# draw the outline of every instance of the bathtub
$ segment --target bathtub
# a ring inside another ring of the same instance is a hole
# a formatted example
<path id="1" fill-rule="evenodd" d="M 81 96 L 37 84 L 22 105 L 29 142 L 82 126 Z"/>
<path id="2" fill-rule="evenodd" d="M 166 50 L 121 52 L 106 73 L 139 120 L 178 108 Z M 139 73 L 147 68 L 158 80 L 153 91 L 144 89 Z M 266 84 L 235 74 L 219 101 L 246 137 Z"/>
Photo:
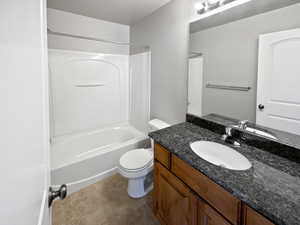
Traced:
<path id="1" fill-rule="evenodd" d="M 120 156 L 130 150 L 137 148 L 143 148 L 149 141 L 145 134 L 140 132 L 131 126 L 126 124 L 106 128 L 105 129 L 72 135 L 63 136 L 52 140 L 51 151 L 51 180 L 52 186 L 57 187 L 63 184 L 67 184 L 68 188 L 68 193 L 73 193 L 83 188 L 117 172 L 117 167 Z"/>

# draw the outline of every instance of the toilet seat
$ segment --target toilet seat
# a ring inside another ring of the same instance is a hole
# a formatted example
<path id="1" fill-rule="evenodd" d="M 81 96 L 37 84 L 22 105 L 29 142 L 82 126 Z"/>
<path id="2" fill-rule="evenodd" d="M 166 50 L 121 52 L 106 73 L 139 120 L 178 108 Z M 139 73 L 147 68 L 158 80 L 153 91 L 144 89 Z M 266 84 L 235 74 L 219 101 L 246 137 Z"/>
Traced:
<path id="1" fill-rule="evenodd" d="M 144 149 L 134 149 L 136 150 L 132 150 L 126 153 L 120 158 L 119 163 L 120 167 L 124 170 L 128 172 L 137 172 L 145 169 L 146 168 L 151 167 L 153 164 L 153 154 L 150 150 Z"/>

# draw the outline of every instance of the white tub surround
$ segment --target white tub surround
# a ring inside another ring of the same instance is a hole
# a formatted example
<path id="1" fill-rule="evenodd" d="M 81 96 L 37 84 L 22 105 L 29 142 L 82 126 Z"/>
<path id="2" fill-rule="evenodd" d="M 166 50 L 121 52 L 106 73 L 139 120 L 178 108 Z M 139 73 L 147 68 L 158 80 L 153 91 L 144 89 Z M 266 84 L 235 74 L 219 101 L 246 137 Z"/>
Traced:
<path id="1" fill-rule="evenodd" d="M 129 112 L 130 118 L 130 123 L 136 128 L 144 133 L 148 133 L 148 122 L 150 119 L 150 106 L 151 84 L 151 51 L 143 51 L 143 52 L 131 55 L 130 56 L 130 92 L 129 90 L 130 96 L 130 107 Z"/>
<path id="2" fill-rule="evenodd" d="M 136 89 L 138 77 L 141 76 L 146 83 L 150 82 L 148 71 L 149 67 L 147 55 L 141 55 L 143 63 L 138 70 L 133 69 L 129 77 L 129 55 L 118 55 L 60 50 L 49 50 L 49 60 L 51 87 L 51 137 L 52 144 L 51 151 L 52 185 L 68 184 L 69 194 L 116 172 L 120 157 L 125 153 L 133 149 L 145 147 L 147 141 L 146 132 L 142 123 L 147 123 L 142 115 L 138 117 L 132 109 L 140 103 L 137 99 L 133 98 L 129 91 L 130 88 L 134 89 L 134 95 L 142 96 L 146 99 L 145 106 L 137 109 L 139 113 L 148 111 L 146 106 L 149 106 L 149 88 Z M 135 124 L 129 125 L 129 118 L 136 117 Z M 136 57 L 136 62 L 140 61 Z"/>
<path id="3" fill-rule="evenodd" d="M 52 136 L 57 137 L 68 134 L 74 134 L 80 132 L 92 130 L 97 130 L 113 124 L 123 123 L 128 121 L 129 86 L 129 56 L 123 55 L 112 55 L 93 53 L 78 52 L 61 50 L 49 50 L 50 77 L 51 81 L 53 113 L 52 124 Z"/>

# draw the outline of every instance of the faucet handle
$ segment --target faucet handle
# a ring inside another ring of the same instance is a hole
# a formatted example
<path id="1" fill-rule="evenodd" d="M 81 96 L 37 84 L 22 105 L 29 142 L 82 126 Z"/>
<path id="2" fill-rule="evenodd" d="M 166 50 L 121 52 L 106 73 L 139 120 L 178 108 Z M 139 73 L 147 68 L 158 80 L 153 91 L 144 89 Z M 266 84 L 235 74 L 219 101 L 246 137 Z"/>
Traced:
<path id="1" fill-rule="evenodd" d="M 229 127 L 228 125 L 225 129 L 226 134 L 222 135 L 221 139 L 227 143 L 232 144 L 236 147 L 239 147 L 240 145 L 241 144 L 237 142 L 233 136 L 233 133 L 235 126 L 231 125 Z"/>
<path id="2" fill-rule="evenodd" d="M 221 136 L 221 139 L 225 141 L 230 137 L 232 136 L 232 127 L 231 126 L 227 126 L 226 128 L 225 126 L 225 134 Z"/>
<path id="3" fill-rule="evenodd" d="M 228 136 L 232 136 L 232 128 L 234 127 L 230 126 L 227 126 L 225 129 L 226 135 Z"/>

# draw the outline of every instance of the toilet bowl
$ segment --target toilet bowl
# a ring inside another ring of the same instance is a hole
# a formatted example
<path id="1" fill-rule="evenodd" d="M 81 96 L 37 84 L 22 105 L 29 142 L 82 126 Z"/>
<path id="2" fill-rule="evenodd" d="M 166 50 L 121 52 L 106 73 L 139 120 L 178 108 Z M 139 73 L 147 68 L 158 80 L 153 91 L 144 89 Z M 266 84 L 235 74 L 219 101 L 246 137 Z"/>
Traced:
<path id="1" fill-rule="evenodd" d="M 130 197 L 135 198 L 139 198 L 145 196 L 148 192 L 152 190 L 152 179 L 153 163 L 153 154 L 151 149 L 136 149 L 128 152 L 123 155 L 120 159 L 118 168 L 119 172 L 123 177 L 128 178 L 128 186 L 127 190 Z M 149 182 L 145 182 L 147 178 L 151 181 Z"/>
<path id="2" fill-rule="evenodd" d="M 135 198 L 140 198 L 144 196 L 148 193 L 153 189 L 153 163 L 154 159 L 153 152 L 153 141 L 151 141 L 151 148 L 147 149 L 135 149 L 127 152 L 120 158 L 118 168 L 118 172 L 124 177 L 128 179 L 128 186 L 127 190 L 130 197 Z M 150 131 L 154 131 L 168 127 L 170 125 L 162 121 L 157 119 L 149 121 Z"/>

